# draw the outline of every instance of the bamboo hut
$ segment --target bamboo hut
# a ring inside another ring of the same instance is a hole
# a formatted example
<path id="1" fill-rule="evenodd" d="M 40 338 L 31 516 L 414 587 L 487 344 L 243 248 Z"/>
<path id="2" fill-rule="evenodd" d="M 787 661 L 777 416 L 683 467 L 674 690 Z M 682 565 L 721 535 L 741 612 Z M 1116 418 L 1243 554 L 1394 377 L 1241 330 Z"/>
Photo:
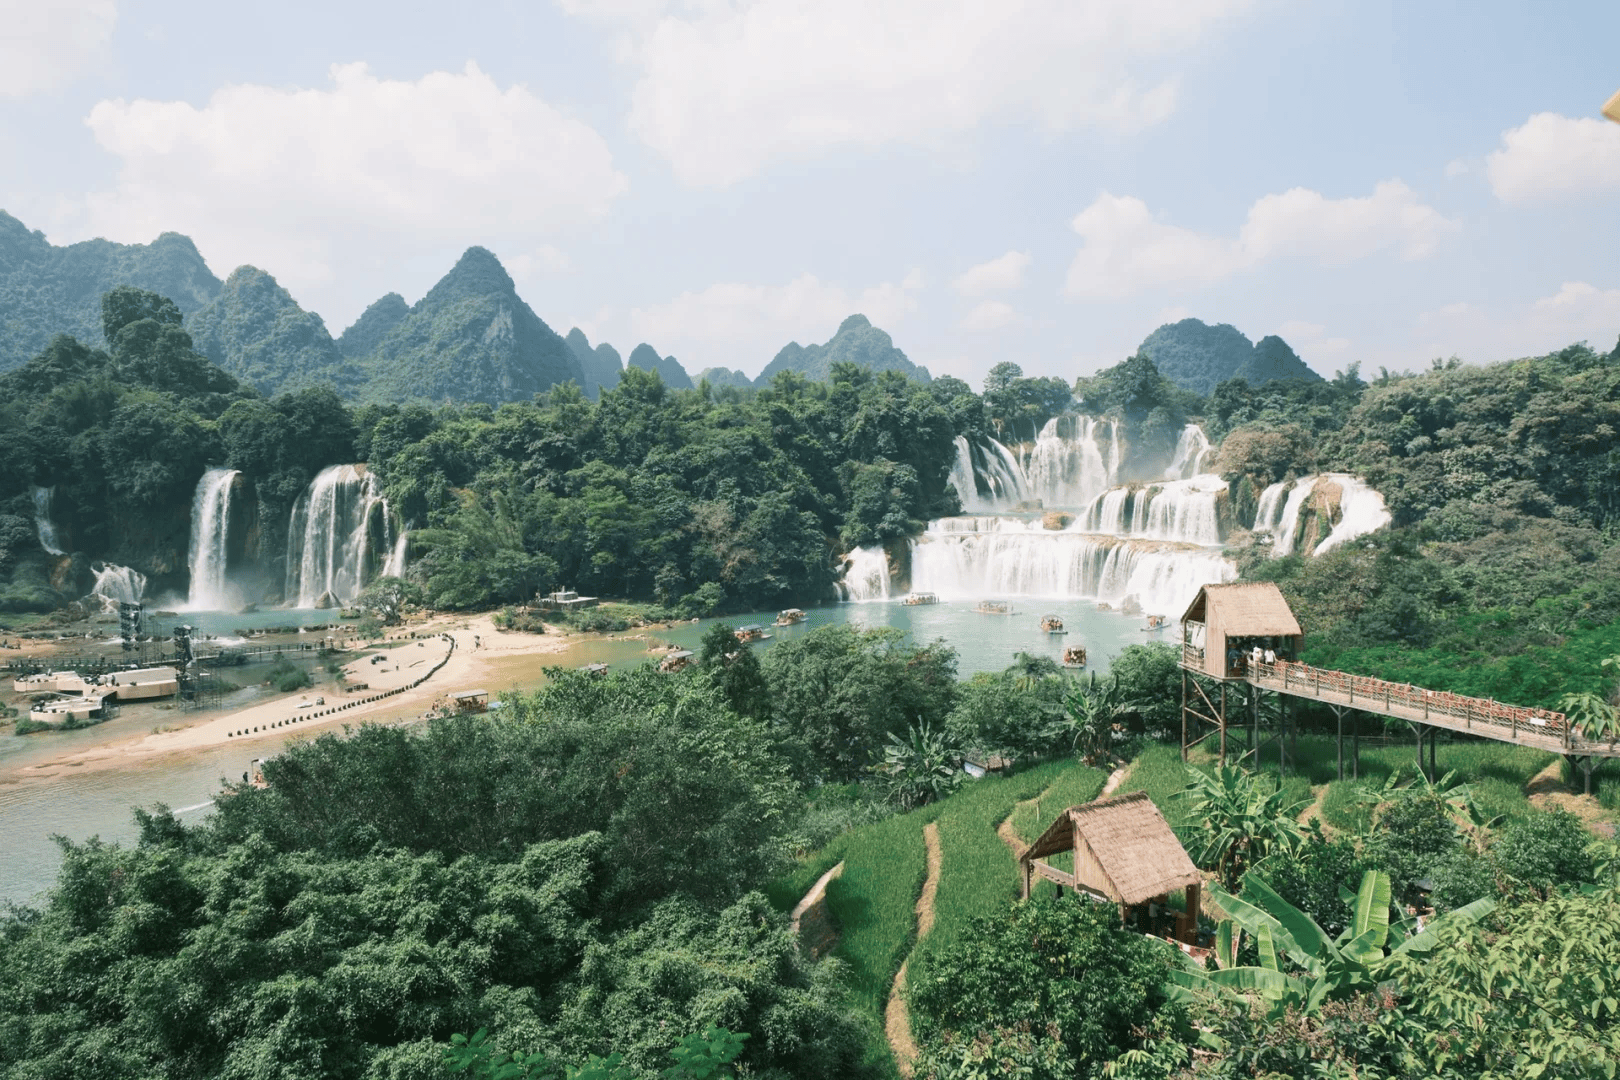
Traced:
<path id="1" fill-rule="evenodd" d="M 1100 901 L 1118 904 L 1124 924 L 1195 945 L 1203 879 L 1165 819 L 1144 791 L 1067 808 L 1019 857 L 1023 896 L 1029 898 L 1035 878 L 1049 880 Z M 1065 872 L 1042 860 L 1063 852 L 1073 852 L 1074 872 Z M 1176 912 L 1166 906 L 1170 893 L 1185 890 L 1186 912 Z"/>
<path id="2" fill-rule="evenodd" d="M 1255 646 L 1291 659 L 1297 657 L 1303 642 L 1302 631 L 1280 590 L 1271 582 L 1204 585 L 1183 616 L 1183 651 L 1181 667 L 1218 679 L 1242 678 L 1245 672 L 1245 657 Z"/>

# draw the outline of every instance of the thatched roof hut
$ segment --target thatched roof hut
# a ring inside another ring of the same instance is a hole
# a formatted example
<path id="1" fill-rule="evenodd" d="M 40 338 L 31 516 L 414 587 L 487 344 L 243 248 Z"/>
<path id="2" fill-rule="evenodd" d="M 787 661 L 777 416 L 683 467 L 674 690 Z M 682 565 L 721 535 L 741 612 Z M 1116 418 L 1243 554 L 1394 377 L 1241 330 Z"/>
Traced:
<path id="1" fill-rule="evenodd" d="M 1296 657 L 1303 642 L 1302 630 L 1277 585 L 1267 582 L 1204 585 L 1183 616 L 1183 665 L 1214 678 L 1230 678 L 1236 676 L 1227 656 L 1233 648 L 1244 650 L 1256 644 Z"/>
<path id="2" fill-rule="evenodd" d="M 1176 936 L 1186 941 L 1195 931 L 1203 878 L 1160 811 L 1144 791 L 1067 808 L 1019 857 L 1024 896 L 1028 898 L 1035 878 L 1043 878 L 1120 906 L 1122 919 L 1130 923 L 1134 908 L 1161 906 L 1172 892 L 1186 890 L 1187 912 L 1177 919 Z M 1041 860 L 1065 851 L 1073 851 L 1074 871 L 1068 874 Z"/>

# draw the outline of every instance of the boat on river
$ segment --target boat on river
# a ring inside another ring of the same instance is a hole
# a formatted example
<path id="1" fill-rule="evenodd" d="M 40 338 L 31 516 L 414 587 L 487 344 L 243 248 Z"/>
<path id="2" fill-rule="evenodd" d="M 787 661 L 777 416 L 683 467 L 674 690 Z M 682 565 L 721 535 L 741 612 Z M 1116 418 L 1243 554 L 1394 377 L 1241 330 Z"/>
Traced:
<path id="1" fill-rule="evenodd" d="M 805 621 L 807 614 L 804 610 L 796 608 L 789 608 L 780 612 L 774 624 L 779 627 L 793 625 Z"/>
<path id="2" fill-rule="evenodd" d="M 1049 634 L 1067 634 L 1062 620 L 1057 614 L 1043 615 L 1040 621 L 1041 630 Z"/>
<path id="3" fill-rule="evenodd" d="M 1012 605 L 1009 601 L 983 600 L 974 609 L 977 613 L 997 615 L 1010 615 L 1014 613 Z"/>
<path id="4" fill-rule="evenodd" d="M 1150 633 L 1162 631 L 1168 627 L 1170 620 L 1168 616 L 1162 615 L 1149 615 L 1147 618 L 1147 624 L 1144 631 Z"/>
<path id="5" fill-rule="evenodd" d="M 1084 668 L 1087 664 L 1087 652 L 1085 647 L 1080 645 L 1066 647 L 1063 651 L 1062 661 L 1064 668 Z"/>
<path id="6" fill-rule="evenodd" d="M 913 592 L 907 594 L 901 601 L 902 605 L 909 606 L 930 605 L 939 603 L 938 595 L 931 592 Z"/>
<path id="7" fill-rule="evenodd" d="M 739 642 L 747 643 L 768 640 L 771 636 L 761 624 L 751 624 L 738 627 L 734 632 L 735 636 Z"/>

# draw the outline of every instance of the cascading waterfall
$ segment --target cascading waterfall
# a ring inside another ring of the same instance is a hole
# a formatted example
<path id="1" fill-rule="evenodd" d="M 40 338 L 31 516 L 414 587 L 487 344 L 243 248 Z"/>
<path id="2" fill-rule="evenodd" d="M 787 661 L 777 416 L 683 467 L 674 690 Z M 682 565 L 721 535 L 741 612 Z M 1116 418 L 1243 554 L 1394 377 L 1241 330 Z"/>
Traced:
<path id="1" fill-rule="evenodd" d="M 1050 508 L 1083 508 L 1116 483 L 1123 448 L 1118 425 L 1111 421 L 1066 414 L 1048 421 L 1039 434 L 1026 469 L 1029 492 Z M 1098 440 L 1104 425 L 1110 429 L 1110 449 L 1107 461 Z"/>
<path id="2" fill-rule="evenodd" d="M 1313 476 L 1297 479 L 1290 490 L 1281 515 L 1281 519 L 1275 530 L 1276 539 L 1273 548 L 1274 555 L 1287 555 L 1293 553 L 1298 531 L 1300 515 L 1305 501 L 1314 489 L 1317 478 Z"/>
<path id="3" fill-rule="evenodd" d="M 1045 531 L 1039 523 L 1011 518 L 947 518 L 932 522 L 923 536 L 914 541 L 911 552 L 912 585 L 915 590 L 934 592 L 947 599 L 1011 596 L 1095 599 L 1117 605 L 1133 597 L 1147 613 L 1179 616 L 1202 584 L 1233 580 L 1236 568 L 1216 550 L 1198 550 L 1170 544 L 1141 542 L 1072 531 Z"/>
<path id="4" fill-rule="evenodd" d="M 854 602 L 885 599 L 891 595 L 892 583 L 887 553 L 880 545 L 856 547 L 846 555 L 847 569 L 840 583 L 841 599 Z"/>
<path id="5" fill-rule="evenodd" d="M 1329 535 L 1318 544 L 1311 554 L 1320 555 L 1348 541 L 1383 528 L 1391 522 L 1392 516 L 1387 509 L 1382 495 L 1359 479 L 1346 474 L 1325 474 L 1319 479 L 1339 485 L 1340 490 L 1339 521 L 1333 527 Z"/>
<path id="6" fill-rule="evenodd" d="M 966 437 L 958 436 L 955 441 L 957 450 L 950 477 L 958 492 L 964 510 L 968 512 L 993 512 L 1010 509 L 1028 499 L 1026 477 L 1016 458 L 1008 448 L 994 439 L 970 442 Z"/>
<path id="7" fill-rule="evenodd" d="M 144 575 L 128 567 L 104 562 L 99 568 L 91 567 L 96 578 L 90 595 L 100 598 L 104 610 L 116 611 L 119 603 L 139 603 L 143 596 L 147 581 Z"/>
<path id="8" fill-rule="evenodd" d="M 381 505 L 386 521 L 387 509 L 375 479 L 363 465 L 338 465 L 322 469 L 294 505 L 289 522 L 286 591 L 287 598 L 297 607 L 331 606 L 352 601 L 366 584 L 371 559 L 370 524 L 373 511 Z"/>
<path id="9" fill-rule="evenodd" d="M 1218 506 L 1220 493 L 1226 489 L 1226 483 L 1217 476 L 1206 474 L 1161 485 L 1147 504 L 1145 534 L 1149 538 L 1208 546 L 1221 544 Z"/>
<path id="10" fill-rule="evenodd" d="M 381 576 L 399 578 L 405 577 L 407 562 L 409 535 L 409 530 L 401 529 L 392 547 L 388 558 L 381 572 Z"/>
<path id="11" fill-rule="evenodd" d="M 1200 474 L 1204 459 L 1211 449 L 1208 437 L 1199 425 L 1190 422 L 1183 429 L 1178 440 L 1174 458 L 1164 475 L 1167 480 L 1188 480 Z"/>
<path id="12" fill-rule="evenodd" d="M 49 554 L 57 556 L 66 554 L 61 545 L 57 530 L 51 518 L 51 504 L 55 489 L 35 485 L 32 491 L 32 497 L 35 510 L 35 523 L 40 544 Z"/>
<path id="13" fill-rule="evenodd" d="M 189 565 L 190 579 L 188 606 L 195 610 L 221 610 L 233 605 L 227 594 L 227 573 L 229 526 L 232 489 L 240 471 L 213 467 L 206 471 L 198 483 L 192 506 Z"/>
<path id="14" fill-rule="evenodd" d="M 1287 486 L 1286 482 L 1277 482 L 1265 488 L 1259 500 L 1252 531 L 1271 533 L 1275 531 L 1279 520 L 1283 496 Z"/>

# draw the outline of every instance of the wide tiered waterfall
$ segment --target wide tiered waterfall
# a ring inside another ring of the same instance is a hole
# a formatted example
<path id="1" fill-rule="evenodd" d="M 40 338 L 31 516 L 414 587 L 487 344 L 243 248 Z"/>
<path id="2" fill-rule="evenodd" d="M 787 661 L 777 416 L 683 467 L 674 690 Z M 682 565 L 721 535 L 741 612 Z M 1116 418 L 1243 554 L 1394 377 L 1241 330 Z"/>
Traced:
<path id="1" fill-rule="evenodd" d="M 228 595 L 227 574 L 229 530 L 233 485 L 240 474 L 238 470 L 211 467 L 199 481 L 193 498 L 189 562 L 190 578 L 188 607 L 198 610 L 218 610 L 235 606 L 235 598 Z"/>
<path id="2" fill-rule="evenodd" d="M 361 592 L 376 567 L 375 551 L 388 551 L 393 547 L 392 524 L 379 485 L 364 465 L 343 465 L 324 468 L 295 503 L 289 523 L 285 596 L 296 607 L 333 606 L 350 602 Z"/>
<path id="3" fill-rule="evenodd" d="M 35 510 L 35 523 L 40 544 L 49 554 L 59 556 L 66 553 L 62 547 L 57 530 L 51 518 L 51 505 L 54 489 L 35 485 L 32 491 L 32 498 Z"/>
<path id="4" fill-rule="evenodd" d="M 119 603 L 139 603 L 143 597 L 147 581 L 145 576 L 131 568 L 105 562 L 98 567 L 92 566 L 95 579 L 91 595 L 99 598 L 105 610 L 116 611 Z"/>
<path id="5" fill-rule="evenodd" d="M 1051 420 L 1017 452 L 992 439 L 959 437 L 951 476 L 967 516 L 936 520 L 893 559 L 879 546 L 849 552 L 840 594 L 847 600 L 882 600 L 908 585 L 892 580 L 901 567 L 909 567 L 909 588 L 946 599 L 1015 596 L 1094 599 L 1124 608 L 1138 604 L 1147 613 L 1179 616 L 1202 584 L 1234 580 L 1237 569 L 1222 551 L 1227 529 L 1235 526 L 1227 481 L 1203 470 L 1212 464 L 1214 448 L 1198 424 L 1184 427 L 1162 478 L 1130 481 L 1121 475 L 1126 455 L 1120 425 L 1106 419 L 1067 415 Z M 1379 494 L 1352 476 L 1324 474 L 1271 485 L 1261 493 L 1252 531 L 1271 535 L 1276 554 L 1294 552 L 1313 510 L 1312 555 L 1387 525 L 1390 517 Z"/>

